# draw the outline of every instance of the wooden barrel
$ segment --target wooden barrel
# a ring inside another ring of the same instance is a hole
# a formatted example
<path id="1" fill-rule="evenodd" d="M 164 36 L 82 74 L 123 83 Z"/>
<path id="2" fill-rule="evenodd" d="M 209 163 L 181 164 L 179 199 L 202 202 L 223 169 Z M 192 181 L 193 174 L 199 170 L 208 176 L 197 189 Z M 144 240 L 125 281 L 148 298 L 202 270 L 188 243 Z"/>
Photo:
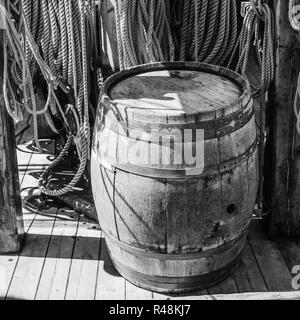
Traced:
<path id="1" fill-rule="evenodd" d="M 91 159 L 91 169 L 93 193 L 100 224 L 104 233 L 111 260 L 119 273 L 135 285 L 158 292 L 186 292 L 209 287 L 226 278 L 235 269 L 244 245 L 256 198 L 258 179 L 257 138 L 252 99 L 248 82 L 238 74 L 227 69 L 205 64 L 176 62 L 144 65 L 115 74 L 105 82 L 97 114 Z"/>

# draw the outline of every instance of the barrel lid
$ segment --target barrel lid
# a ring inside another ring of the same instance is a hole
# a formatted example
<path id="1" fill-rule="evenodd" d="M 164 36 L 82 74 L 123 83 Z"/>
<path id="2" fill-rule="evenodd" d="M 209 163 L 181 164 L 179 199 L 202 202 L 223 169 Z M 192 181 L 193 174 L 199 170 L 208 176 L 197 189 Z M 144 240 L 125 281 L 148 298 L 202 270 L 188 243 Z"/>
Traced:
<path id="1" fill-rule="evenodd" d="M 103 90 L 103 98 L 110 101 L 122 116 L 126 113 L 126 118 L 132 118 L 147 121 L 156 121 L 163 119 L 172 119 L 175 121 L 192 119 L 196 115 L 198 120 L 209 120 L 224 116 L 239 111 L 247 105 L 251 99 L 250 88 L 248 82 L 238 74 L 228 69 L 203 63 L 183 62 L 168 62 L 162 63 L 149 64 L 136 67 L 117 73 L 108 79 L 105 84 Z"/>

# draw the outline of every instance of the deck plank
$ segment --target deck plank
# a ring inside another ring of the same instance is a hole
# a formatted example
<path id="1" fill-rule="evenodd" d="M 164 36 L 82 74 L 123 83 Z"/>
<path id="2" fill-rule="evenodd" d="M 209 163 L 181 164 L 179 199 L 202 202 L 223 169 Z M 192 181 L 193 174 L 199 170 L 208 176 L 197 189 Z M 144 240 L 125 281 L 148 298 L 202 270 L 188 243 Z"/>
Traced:
<path id="1" fill-rule="evenodd" d="M 102 232 L 99 230 L 93 230 L 92 225 L 88 225 L 84 222 L 80 222 L 76 238 L 74 252 L 72 259 L 70 272 L 66 295 L 66 300 L 94 300 L 96 292 L 97 275 L 100 253 L 100 249 Z"/>
<path id="2" fill-rule="evenodd" d="M 35 297 L 36 300 L 63 300 L 65 296 L 73 251 L 78 225 L 78 219 L 73 220 L 63 219 L 63 220 L 58 217 L 55 222 L 50 241 L 42 273 Z"/>
<path id="3" fill-rule="evenodd" d="M 4 300 L 7 295 L 8 289 L 16 268 L 19 258 L 19 254 L 18 253 L 14 254 L 0 255 L 0 277 L 3 276 L 0 280 L 0 300 Z M 23 210 L 23 215 L 25 219 L 26 216 L 26 220 L 24 222 L 24 232 L 26 233 L 32 224 L 33 221 L 36 215 L 35 214 L 31 214 L 28 212 L 24 212 L 24 208 Z"/>
<path id="4" fill-rule="evenodd" d="M 203 300 L 250 299 L 258 297 L 260 299 L 300 299 L 300 292 L 294 291 L 291 284 L 292 278 L 291 272 L 294 265 L 300 265 L 300 242 L 289 240 L 272 241 L 266 238 L 258 221 L 253 221 L 241 259 L 241 263 L 232 276 L 211 289 L 182 295 L 166 295 L 148 291 L 138 288 L 119 276 L 111 262 L 101 231 L 88 228 L 85 222 L 76 220 L 78 215 L 52 209 L 46 212 L 31 212 L 25 209 L 24 214 L 25 231 L 28 232 L 25 238 L 25 244 L 20 256 L 16 255 L 0 256 L 0 273 L 1 267 L 5 269 L 6 279 L 5 286 L 0 287 L 0 300 L 4 298 L 11 299 L 93 299 L 104 300 L 108 299 L 133 300 L 196 299 Z M 50 152 L 41 155 L 32 150 L 30 143 L 20 147 L 18 154 L 21 167 L 20 176 L 23 198 L 27 194 L 26 190 L 37 186 L 38 173 L 51 162 Z M 51 145 L 46 148 L 51 150 Z"/>
<path id="5" fill-rule="evenodd" d="M 300 266 L 300 240 L 278 240 L 277 243 L 280 251 L 287 265 L 290 272 L 292 272 L 293 268 L 296 266 Z"/>
<path id="6" fill-rule="evenodd" d="M 221 294 L 231 294 L 238 293 L 238 288 L 234 278 L 233 275 L 232 275 L 224 281 L 211 288 L 208 289 L 208 291 L 210 295 Z"/>
<path id="7" fill-rule="evenodd" d="M 19 258 L 19 254 L 10 254 L 6 255 L 0 255 L 0 270 L 2 278 L 0 285 L 0 300 L 4 300 L 8 292 L 9 286 L 15 271 Z M 17 151 L 18 165 L 21 166 L 21 170 L 19 170 L 19 174 L 20 188 L 27 184 L 26 177 L 26 172 L 32 157 L 32 152 L 24 152 L 26 149 L 26 145 L 19 145 Z M 24 233 L 28 232 L 29 229 L 35 219 L 36 215 L 23 208 Z"/>
<path id="8" fill-rule="evenodd" d="M 267 287 L 256 260 L 251 248 L 249 242 L 247 241 L 241 257 L 241 261 L 239 266 L 234 273 L 234 275 L 237 285 L 238 289 L 240 293 L 253 292 L 264 292 L 268 291 Z"/>
<path id="9" fill-rule="evenodd" d="M 102 237 L 101 244 L 101 251 L 99 265 L 98 274 L 98 278 L 96 292 L 96 300 L 125 300 L 125 279 L 120 276 L 112 264 L 111 260 L 110 260 L 105 242 L 105 241 Z"/>
<path id="10" fill-rule="evenodd" d="M 165 294 L 154 292 L 152 292 L 152 299 L 155 300 L 169 300 L 176 297 L 181 296 L 177 294 Z M 197 295 L 198 293 L 196 292 L 193 294 Z M 208 294 L 208 292 L 205 293 Z M 186 295 L 181 295 L 183 296 L 184 296 Z"/>
<path id="11" fill-rule="evenodd" d="M 33 152 L 28 150 L 27 147 L 27 145 L 21 145 L 17 146 L 17 158 L 18 162 L 19 178 L 20 184 L 22 187 L 22 183 L 24 178 L 33 154 Z"/>
<path id="12" fill-rule="evenodd" d="M 128 300 L 152 300 L 152 292 L 138 287 L 132 284 L 128 281 L 126 279 L 125 290 L 125 299 Z"/>
<path id="13" fill-rule="evenodd" d="M 51 235 L 54 222 L 54 219 L 49 219 L 49 217 L 40 216 L 35 218 L 26 235 L 25 234 L 24 247 L 19 257 L 7 294 L 6 298 L 9 299 L 33 300 L 37 289 L 49 243 L 49 235 Z M 42 229 L 41 227 L 41 221 L 45 219 Z"/>
<path id="14" fill-rule="evenodd" d="M 223 301 L 224 300 L 233 300 L 231 301 L 238 300 L 244 300 L 242 301 L 252 300 L 300 300 L 300 292 L 296 291 L 292 292 L 288 291 L 289 292 L 284 292 L 280 291 L 282 292 L 253 292 L 249 293 L 227 294 L 222 294 L 202 296 L 194 296 L 192 295 L 188 297 L 184 298 L 180 297 L 181 298 L 174 298 L 170 300 L 182 300 L 180 301 L 189 300 L 212 300 L 214 301 L 219 300 Z"/>
<path id="15" fill-rule="evenodd" d="M 292 285 L 292 277 L 290 271 L 287 266 L 281 254 L 276 242 L 268 239 L 265 235 L 262 229 L 261 223 L 258 221 L 253 221 L 250 230 L 248 238 L 258 264 L 264 278 L 269 291 L 288 291 L 293 290 Z"/>

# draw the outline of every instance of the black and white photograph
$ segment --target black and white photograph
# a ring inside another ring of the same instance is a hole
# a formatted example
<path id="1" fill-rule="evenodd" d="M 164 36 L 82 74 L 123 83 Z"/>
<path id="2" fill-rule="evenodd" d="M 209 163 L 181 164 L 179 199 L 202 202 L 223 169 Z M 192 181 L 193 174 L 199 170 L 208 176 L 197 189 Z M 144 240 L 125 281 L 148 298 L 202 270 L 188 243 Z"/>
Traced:
<path id="1" fill-rule="evenodd" d="M 0 300 L 31 301 L 82 301 L 99 303 L 98 314 L 107 319 L 168 319 L 189 319 L 211 301 L 300 301 L 300 0 L 0 0 Z"/>

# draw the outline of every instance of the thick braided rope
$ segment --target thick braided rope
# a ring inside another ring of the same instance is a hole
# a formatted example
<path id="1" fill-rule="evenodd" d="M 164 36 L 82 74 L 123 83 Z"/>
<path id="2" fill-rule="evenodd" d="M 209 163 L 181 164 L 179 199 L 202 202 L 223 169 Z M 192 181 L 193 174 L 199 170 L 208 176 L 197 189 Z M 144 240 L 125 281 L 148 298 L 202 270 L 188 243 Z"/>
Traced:
<path id="1" fill-rule="evenodd" d="M 183 16 L 183 21 L 186 23 L 183 23 L 183 25 L 181 29 L 180 42 L 180 47 L 179 56 L 181 61 L 184 61 L 186 56 L 187 41 L 188 29 L 188 25 L 187 21 L 189 20 L 190 9 L 189 2 L 188 0 L 185 3 L 184 1 Z"/>
<path id="2" fill-rule="evenodd" d="M 203 42 L 205 38 L 206 21 L 207 17 L 208 7 L 208 2 L 206 1 L 201 1 L 203 2 L 198 2 L 198 14 L 200 9 L 200 15 L 198 21 L 198 27 L 197 32 L 198 36 L 197 41 L 198 39 L 198 44 L 197 49 L 199 50 L 196 50 L 197 60 L 199 59 L 199 52 L 201 49 L 203 45 Z M 196 37 L 195 39 L 192 41 L 196 41 Z M 200 6 L 201 4 L 201 8 Z"/>
<path id="3" fill-rule="evenodd" d="M 59 19 L 61 31 L 61 42 L 59 51 L 59 55 L 62 59 L 62 68 L 61 73 L 63 80 L 67 79 L 68 75 L 68 59 L 69 55 L 68 48 L 68 42 L 67 25 L 67 21 L 65 13 L 65 1 L 59 1 Z"/>
<path id="4" fill-rule="evenodd" d="M 208 55 L 213 42 L 216 40 L 214 35 L 215 35 L 216 26 L 218 22 L 217 18 L 218 12 L 219 1 L 213 0 L 209 2 L 209 10 L 207 22 L 208 23 L 207 34 L 200 53 L 199 57 L 199 61 L 204 61 Z M 208 0 L 203 0 L 206 1 Z"/>
<path id="5" fill-rule="evenodd" d="M 59 196 L 72 191 L 74 186 L 78 183 L 84 173 L 89 155 L 90 130 L 89 125 L 89 117 L 88 108 L 86 107 L 89 103 L 88 96 L 88 67 L 87 62 L 88 58 L 87 45 L 86 12 L 87 8 L 84 0 L 80 1 L 81 17 L 80 15 L 81 34 L 81 39 L 82 59 L 83 63 L 82 67 L 83 73 L 83 80 L 79 95 L 79 102 L 80 106 L 79 109 L 80 111 L 84 110 L 82 116 L 83 120 L 83 124 L 80 128 L 81 153 L 80 155 L 81 161 L 77 172 L 71 182 L 66 186 L 59 190 L 50 190 L 44 186 L 43 181 L 48 178 L 48 174 L 52 168 L 54 168 L 65 156 L 70 146 L 70 137 L 68 138 L 68 142 L 66 146 L 58 158 L 58 160 L 54 162 L 52 166 L 45 171 L 41 178 L 40 186 L 42 193 L 51 196 Z M 65 12 L 70 14 L 70 2 L 68 5 L 68 10 Z M 74 42 L 71 37 L 70 45 L 74 45 Z M 72 24 L 71 22 L 69 28 Z"/>
<path id="6" fill-rule="evenodd" d="M 226 11 L 227 5 L 227 1 L 220 3 L 221 8 L 220 9 L 220 17 L 218 25 L 217 34 L 217 39 L 215 39 L 215 44 L 211 50 L 210 54 L 207 57 L 204 61 L 204 62 L 209 63 L 213 63 L 214 61 L 218 62 L 217 56 L 220 51 L 222 48 L 223 42 L 225 37 L 226 29 L 225 24 L 226 26 L 227 9 Z"/>
<path id="7" fill-rule="evenodd" d="M 299 31 L 300 31 L 300 19 L 297 19 L 296 13 L 300 10 L 297 10 L 296 0 L 289 0 L 289 20 L 294 30 Z"/>
<path id="8" fill-rule="evenodd" d="M 236 0 L 231 0 L 231 4 L 230 17 L 231 21 L 230 26 L 230 30 L 231 36 L 227 48 L 226 46 L 226 50 L 224 56 L 230 56 L 233 51 L 234 47 L 237 42 L 238 30 L 238 22 L 236 16 L 237 18 L 237 7 L 235 1 Z M 225 62 L 225 58 L 221 63 L 223 64 Z"/>
<path id="9" fill-rule="evenodd" d="M 274 68 L 275 64 L 274 59 L 274 39 L 273 35 L 274 19 L 273 14 L 269 6 L 265 3 L 258 8 L 257 8 L 252 4 L 247 11 L 244 20 L 242 29 L 237 44 L 234 49 L 231 58 L 229 62 L 228 67 L 232 66 L 233 59 L 238 52 L 238 62 L 236 66 L 236 71 L 246 76 L 250 52 L 254 39 L 255 50 L 261 70 L 261 78 L 259 87 L 252 86 L 252 94 L 254 97 L 258 97 L 267 92 L 274 78 Z M 262 36 L 259 31 L 263 27 Z"/>
<path id="10" fill-rule="evenodd" d="M 178 38 L 177 52 L 176 56 L 182 61 L 192 60 L 222 65 L 229 59 L 236 43 L 237 37 L 237 5 L 235 0 L 222 1 L 216 0 L 180 0 L 176 0 L 173 5 L 174 19 L 176 23 L 180 14 L 182 18 Z M 176 39 L 176 34 L 172 36 Z"/>
<path id="11" fill-rule="evenodd" d="M 153 62 L 165 60 L 175 60 L 175 48 L 167 14 L 167 2 L 160 0 L 117 0 L 115 7 L 116 33 L 117 35 L 119 61 L 120 69 L 128 68 L 137 65 L 149 62 Z"/>
<path id="12" fill-rule="evenodd" d="M 118 53 L 120 64 L 120 69 L 123 70 L 124 68 L 124 56 L 122 39 L 121 30 L 121 23 L 120 19 L 121 6 L 122 4 L 120 0 L 116 0 L 115 12 L 116 26 L 117 41 L 118 49 Z"/>

